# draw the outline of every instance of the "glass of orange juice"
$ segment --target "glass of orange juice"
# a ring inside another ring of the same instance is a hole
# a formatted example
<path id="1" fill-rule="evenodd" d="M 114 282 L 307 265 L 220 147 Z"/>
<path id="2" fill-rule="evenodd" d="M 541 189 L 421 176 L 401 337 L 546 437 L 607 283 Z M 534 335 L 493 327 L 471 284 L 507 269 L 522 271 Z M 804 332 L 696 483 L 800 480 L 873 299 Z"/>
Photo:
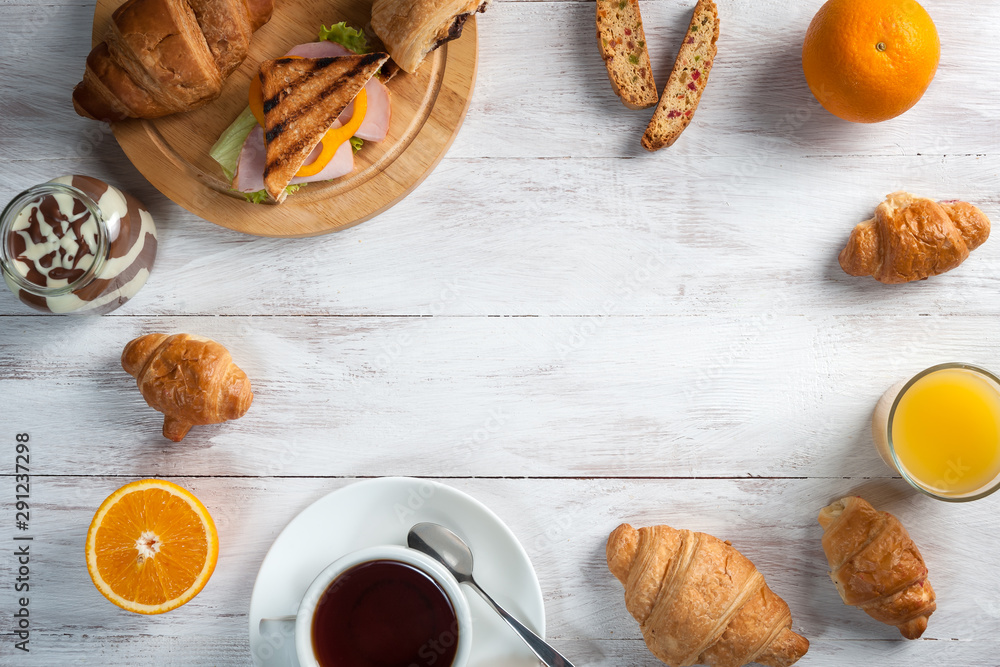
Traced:
<path id="1" fill-rule="evenodd" d="M 987 496 L 1000 488 L 1000 379 L 985 369 L 965 363 L 947 363 L 932 367 L 891 387 L 880 399 L 873 414 L 872 431 L 876 446 L 883 460 L 915 488 L 935 498 L 953 502 L 974 500 Z"/>

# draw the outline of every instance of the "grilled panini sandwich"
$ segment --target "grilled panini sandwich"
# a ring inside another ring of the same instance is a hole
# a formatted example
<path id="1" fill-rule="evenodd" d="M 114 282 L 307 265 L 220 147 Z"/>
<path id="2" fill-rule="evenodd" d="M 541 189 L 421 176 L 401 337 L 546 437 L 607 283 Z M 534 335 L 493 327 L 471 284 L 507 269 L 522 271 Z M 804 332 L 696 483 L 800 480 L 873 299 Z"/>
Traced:
<path id="1" fill-rule="evenodd" d="M 263 62 L 260 68 L 265 126 L 266 162 L 263 179 L 266 191 L 273 200 L 279 203 L 286 197 L 285 188 L 344 110 L 389 57 L 385 52 L 327 58 L 281 58 Z"/>

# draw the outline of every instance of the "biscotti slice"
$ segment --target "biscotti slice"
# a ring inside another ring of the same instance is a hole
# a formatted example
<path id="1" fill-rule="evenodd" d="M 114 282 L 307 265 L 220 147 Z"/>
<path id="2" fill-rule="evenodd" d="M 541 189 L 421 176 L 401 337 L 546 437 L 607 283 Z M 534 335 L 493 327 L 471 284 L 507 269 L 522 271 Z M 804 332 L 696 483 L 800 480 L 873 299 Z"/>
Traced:
<path id="1" fill-rule="evenodd" d="M 657 108 L 642 138 L 642 145 L 651 152 L 673 144 L 690 123 L 699 104 L 702 93 L 707 83 L 717 51 L 716 43 L 719 36 L 719 21 L 717 8 L 713 0 L 699 0 L 673 69 L 659 101 Z"/>
<path id="2" fill-rule="evenodd" d="M 638 0 L 596 0 L 596 22 L 598 43 L 614 91 L 620 98 L 624 105 L 632 109 L 642 109 L 655 105 L 657 101 L 657 89 L 654 81 L 643 29 Z"/>

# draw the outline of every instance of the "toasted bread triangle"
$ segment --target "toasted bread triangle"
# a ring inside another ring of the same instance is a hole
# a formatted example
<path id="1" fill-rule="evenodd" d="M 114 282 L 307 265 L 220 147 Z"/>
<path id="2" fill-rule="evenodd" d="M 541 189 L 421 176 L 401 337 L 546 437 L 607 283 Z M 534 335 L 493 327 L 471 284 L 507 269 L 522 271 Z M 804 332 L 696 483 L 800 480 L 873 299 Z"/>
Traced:
<path id="1" fill-rule="evenodd" d="M 325 134 L 362 88 L 388 58 L 385 52 L 329 58 L 282 58 L 263 62 L 260 68 L 265 126 L 266 162 L 263 179 L 268 195 L 278 203 L 284 200 L 286 187 Z"/>

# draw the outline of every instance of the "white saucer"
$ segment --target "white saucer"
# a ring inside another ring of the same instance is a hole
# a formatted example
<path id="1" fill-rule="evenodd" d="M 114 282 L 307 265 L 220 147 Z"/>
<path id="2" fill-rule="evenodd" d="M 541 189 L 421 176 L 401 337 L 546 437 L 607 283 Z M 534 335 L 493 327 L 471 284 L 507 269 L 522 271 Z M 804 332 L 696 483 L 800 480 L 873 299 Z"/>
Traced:
<path id="1" fill-rule="evenodd" d="M 476 581 L 515 617 L 544 638 L 545 628 L 543 599 L 539 583 L 528 556 L 507 526 L 491 511 L 475 499 L 455 489 L 433 481 L 408 478 L 380 478 L 353 483 L 318 500 L 295 517 L 280 534 L 264 558 L 254 586 L 249 613 L 250 647 L 256 667 L 300 667 L 294 653 L 294 623 L 260 620 L 295 615 L 299 601 L 310 583 L 325 567 L 344 554 L 366 547 L 388 544 L 405 545 L 409 527 L 423 521 L 437 522 L 453 530 L 468 543 L 474 554 Z M 468 667 L 537 667 L 539 661 L 517 636 L 472 590 L 461 586 L 472 607 L 473 643 Z"/>

